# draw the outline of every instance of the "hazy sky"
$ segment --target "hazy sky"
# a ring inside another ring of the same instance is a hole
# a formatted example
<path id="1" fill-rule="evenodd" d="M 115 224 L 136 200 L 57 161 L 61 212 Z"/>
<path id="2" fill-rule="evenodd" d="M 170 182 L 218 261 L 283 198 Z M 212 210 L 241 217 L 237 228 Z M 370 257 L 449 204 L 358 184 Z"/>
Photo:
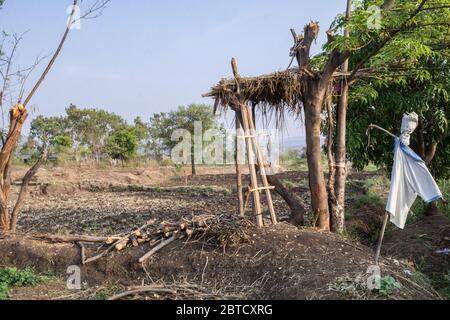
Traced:
<path id="1" fill-rule="evenodd" d="M 32 102 L 37 108 L 34 114 L 61 115 L 70 103 L 83 107 L 101 108 L 117 113 L 130 121 L 138 115 L 147 120 L 155 112 L 172 110 L 178 106 L 193 103 L 212 103 L 200 96 L 221 78 L 230 76 L 230 60 L 234 55 L 237 59 L 241 74 L 247 76 L 268 73 L 286 68 L 290 60 L 289 55 L 292 40 L 289 29 L 293 27 L 299 30 L 312 19 L 319 21 L 322 28 L 321 36 L 315 47 L 316 51 L 324 40 L 325 32 L 335 15 L 345 10 L 345 0 L 188 0 L 184 1 L 140 0 L 113 0 L 101 18 L 83 21 L 80 30 L 73 30 L 58 61 Z M 0 28 L 10 33 L 20 33 L 29 30 L 21 46 L 18 61 L 24 65 L 33 61 L 37 55 L 52 53 L 61 36 L 68 16 L 66 11 L 72 0 L 6 0 L 4 8 L 0 12 Z M 287 136 L 298 136 L 297 127 L 292 123 Z"/>

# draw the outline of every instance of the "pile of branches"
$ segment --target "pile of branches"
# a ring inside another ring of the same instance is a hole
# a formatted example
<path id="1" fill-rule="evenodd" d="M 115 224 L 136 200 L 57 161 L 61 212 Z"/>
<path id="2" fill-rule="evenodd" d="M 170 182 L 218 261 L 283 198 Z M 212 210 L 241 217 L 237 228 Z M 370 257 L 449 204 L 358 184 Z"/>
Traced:
<path id="1" fill-rule="evenodd" d="M 74 236 L 67 236 L 36 234 L 29 236 L 31 238 L 55 242 L 63 242 L 76 243 L 81 249 L 82 264 L 85 265 L 93 262 L 115 251 L 122 251 L 127 248 L 136 247 L 143 245 L 149 246 L 150 250 L 146 254 L 139 258 L 139 262 L 143 263 L 156 253 L 170 244 L 176 241 L 182 240 L 191 241 L 200 241 L 225 248 L 226 247 L 234 247 L 248 241 L 250 237 L 247 232 L 251 232 L 254 227 L 253 223 L 245 218 L 234 215 L 198 215 L 189 219 L 185 218 L 178 222 L 165 221 L 158 224 L 155 219 L 150 221 L 128 234 L 108 237 L 84 236 L 72 235 Z M 102 247 L 106 246 L 108 247 L 98 254 L 89 258 L 86 257 L 86 244 L 101 243 Z"/>

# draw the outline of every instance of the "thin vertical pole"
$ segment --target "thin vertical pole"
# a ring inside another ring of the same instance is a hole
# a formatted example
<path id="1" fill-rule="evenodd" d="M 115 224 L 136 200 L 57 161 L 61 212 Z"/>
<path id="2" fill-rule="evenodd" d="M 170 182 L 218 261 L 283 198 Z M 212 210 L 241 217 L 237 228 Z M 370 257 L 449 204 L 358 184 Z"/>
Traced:
<path id="1" fill-rule="evenodd" d="M 242 181 L 242 175 L 240 162 L 241 158 L 241 126 L 239 120 L 237 112 L 236 114 L 236 118 L 235 122 L 236 128 L 236 177 L 238 197 L 238 207 L 239 215 L 243 217 L 245 214 L 243 194 Z"/>
<path id="2" fill-rule="evenodd" d="M 379 263 L 379 261 L 381 250 L 382 245 L 386 229 L 388 221 L 389 221 L 390 214 L 386 212 L 382 228 L 379 239 L 377 247 L 375 262 L 376 265 L 380 264 Z"/>

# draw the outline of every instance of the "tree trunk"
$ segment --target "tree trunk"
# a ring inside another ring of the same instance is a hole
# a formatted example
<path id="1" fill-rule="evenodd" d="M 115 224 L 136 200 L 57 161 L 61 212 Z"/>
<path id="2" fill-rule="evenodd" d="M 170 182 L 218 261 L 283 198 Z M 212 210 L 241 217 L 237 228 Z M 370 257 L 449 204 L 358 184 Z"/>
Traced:
<path id="1" fill-rule="evenodd" d="M 20 137 L 22 127 L 28 115 L 26 110 L 22 105 L 18 105 L 10 110 L 10 124 L 9 131 L 2 148 L 0 154 L 0 226 L 3 231 L 10 231 L 10 218 L 8 206 L 8 199 L 10 190 L 11 180 L 10 182 L 11 164 L 14 150 Z"/>
<path id="2" fill-rule="evenodd" d="M 341 93 L 338 104 L 336 120 L 337 120 L 336 137 L 336 155 L 335 159 L 336 163 L 335 190 L 336 204 L 332 209 L 331 214 L 333 223 L 331 227 L 332 231 L 341 234 L 344 232 L 345 224 L 345 198 L 347 174 L 346 147 L 346 130 L 347 114 L 349 99 L 349 85 L 345 76 L 341 81 Z M 347 0 L 346 20 L 348 20 L 351 16 L 352 4 L 352 0 Z M 349 62 L 347 58 L 342 66 L 342 72 L 348 72 L 349 68 Z M 350 32 L 348 28 L 345 28 L 344 35 L 345 38 L 349 38 Z"/>
<path id="3" fill-rule="evenodd" d="M 291 212 L 289 222 L 297 226 L 304 226 L 304 219 L 306 211 L 305 207 L 282 183 L 276 176 L 272 175 L 267 175 L 267 178 L 270 185 L 275 187 L 275 191 L 280 195 L 290 208 Z"/>
<path id="4" fill-rule="evenodd" d="M 336 224 L 336 205 L 337 203 L 335 191 L 336 167 L 334 153 L 334 123 L 332 107 L 332 98 L 330 98 L 331 101 L 326 101 L 327 107 L 328 126 L 327 147 L 327 152 L 329 172 L 328 185 L 328 190 L 330 217 L 330 224 L 333 232 Z"/>
<path id="5" fill-rule="evenodd" d="M 0 230 L 7 232 L 10 228 L 10 222 L 8 206 L 2 199 L 0 205 Z M 3 198 L 3 193 L 2 196 Z"/>
<path id="6" fill-rule="evenodd" d="M 191 155 L 191 162 L 192 172 L 192 176 L 195 176 L 197 174 L 195 161 L 195 157 L 194 150 L 192 150 Z"/>
<path id="7" fill-rule="evenodd" d="M 345 221 L 345 191 L 347 175 L 346 148 L 346 126 L 348 102 L 348 92 L 349 88 L 347 83 L 343 79 L 342 84 L 342 88 L 341 95 L 339 99 L 337 114 L 337 129 L 336 158 L 336 171 L 335 186 L 336 206 L 334 212 L 331 212 L 333 222 L 332 231 L 338 233 L 343 233 Z"/>
<path id="8" fill-rule="evenodd" d="M 316 227 L 322 230 L 330 230 L 330 218 L 329 213 L 328 198 L 322 162 L 322 153 L 320 137 L 321 137 L 321 111 L 323 103 L 324 92 L 319 91 L 317 81 L 308 81 L 308 91 L 304 98 L 306 136 L 307 152 L 307 157 L 309 176 L 309 181 L 311 196 L 311 205 L 316 223 Z"/>
<path id="9" fill-rule="evenodd" d="M 48 157 L 48 153 L 45 146 L 38 160 L 33 167 L 30 168 L 23 178 L 21 188 L 19 193 L 18 198 L 11 214 L 10 229 L 11 232 L 16 232 L 18 219 L 22 208 L 28 193 L 28 187 L 31 180 L 36 174 L 41 166 L 47 161 Z"/>

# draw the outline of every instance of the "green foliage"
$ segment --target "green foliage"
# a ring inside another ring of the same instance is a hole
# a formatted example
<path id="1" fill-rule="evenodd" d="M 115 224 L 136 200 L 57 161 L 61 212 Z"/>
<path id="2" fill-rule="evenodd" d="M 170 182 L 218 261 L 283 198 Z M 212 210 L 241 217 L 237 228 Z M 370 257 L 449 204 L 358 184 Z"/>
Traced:
<path id="1" fill-rule="evenodd" d="M 427 212 L 427 204 L 419 199 L 417 199 L 412 208 L 411 211 L 414 214 L 408 219 L 408 223 L 413 223 L 420 220 L 426 216 Z M 450 198 L 450 180 L 442 180 L 437 182 L 445 200 Z M 441 201 L 436 203 L 436 204 L 440 213 L 449 218 L 450 218 L 450 206 L 445 204 Z"/>
<path id="2" fill-rule="evenodd" d="M 356 209 L 360 209 L 368 207 L 382 208 L 384 206 L 384 202 L 378 194 L 373 192 L 368 192 L 367 194 L 356 200 L 355 207 Z"/>
<path id="3" fill-rule="evenodd" d="M 444 199 L 450 199 L 450 180 L 448 179 L 446 180 L 442 180 L 438 182 L 440 189 L 443 194 Z M 447 216 L 450 220 L 450 206 L 447 204 L 445 204 L 441 201 L 437 203 L 438 208 L 443 215 Z"/>
<path id="4" fill-rule="evenodd" d="M 431 280 L 433 286 L 441 295 L 445 297 L 445 299 L 450 299 L 450 269 L 449 271 L 448 269 L 447 274 L 436 274 L 432 275 Z"/>
<path id="5" fill-rule="evenodd" d="M 381 286 L 379 290 L 378 291 L 379 294 L 385 297 L 389 297 L 390 296 L 397 290 L 401 289 L 401 285 L 396 279 L 391 276 L 386 276 L 381 278 Z"/>
<path id="6" fill-rule="evenodd" d="M 85 146 L 91 150 L 94 158 L 99 159 L 102 154 L 109 137 L 111 135 L 115 132 L 126 127 L 126 121 L 117 115 L 103 110 L 91 109 L 80 109 L 73 105 L 72 105 L 66 110 L 68 123 L 73 136 L 74 141 L 76 141 L 80 144 Z"/>
<path id="7" fill-rule="evenodd" d="M 73 144 L 73 142 L 72 138 L 68 135 L 58 135 L 60 136 L 56 136 L 54 140 L 54 144 L 59 147 L 70 148 L 72 148 Z"/>
<path id="8" fill-rule="evenodd" d="M 431 286 L 445 299 L 450 299 L 450 269 L 442 273 L 436 272 L 426 273 L 420 270 L 418 270 L 413 273 L 413 278 L 416 283 Z"/>
<path id="9" fill-rule="evenodd" d="M 10 290 L 13 286 L 14 287 L 35 286 L 45 280 L 44 277 L 39 276 L 35 274 L 33 270 L 28 268 L 24 270 L 18 270 L 15 268 L 0 268 L 0 300 L 4 300 L 8 299 Z"/>
<path id="10" fill-rule="evenodd" d="M 162 158 L 162 154 L 168 154 L 172 148 L 180 142 L 171 138 L 176 129 L 177 130 L 184 129 L 191 135 L 191 145 L 194 146 L 195 124 L 196 122 L 201 123 L 202 132 L 198 132 L 203 136 L 206 131 L 216 129 L 220 131 L 223 130 L 218 123 L 216 118 L 213 113 L 213 109 L 210 105 L 196 104 L 192 104 L 187 107 L 181 106 L 177 110 L 167 113 L 163 113 L 155 114 L 150 120 L 149 129 L 150 127 L 150 133 L 149 146 L 152 146 L 155 158 Z M 207 147 L 208 143 L 204 142 L 203 148 Z"/>
<path id="11" fill-rule="evenodd" d="M 287 150 L 287 151 L 280 155 L 280 164 L 287 168 L 291 170 L 306 169 L 307 165 L 306 156 L 305 150 L 300 150 L 291 148 Z"/>
<path id="12" fill-rule="evenodd" d="M 437 150 L 433 160 L 430 165 L 431 172 L 438 179 L 447 179 L 450 175 L 450 155 L 448 127 L 450 116 L 450 84 L 448 80 L 450 73 L 450 67 L 446 61 L 440 61 L 424 62 L 423 66 L 431 70 L 432 79 L 422 81 L 409 77 L 406 84 L 371 82 L 361 83 L 351 89 L 352 96 L 350 102 L 348 118 L 348 154 L 355 168 L 362 169 L 371 162 L 380 167 L 388 168 L 389 173 L 393 162 L 393 140 L 384 134 L 374 131 L 371 136 L 371 143 L 369 147 L 366 132 L 369 125 L 373 123 L 399 135 L 401 121 L 404 113 L 413 111 L 420 115 L 421 124 L 412 137 L 411 146 L 420 156 L 424 157 L 433 144 L 437 143 Z M 361 98 L 357 95 L 365 91 L 369 92 L 368 96 Z"/>
<path id="13" fill-rule="evenodd" d="M 445 55 L 445 50 L 441 50 L 440 44 L 445 44 L 448 40 L 446 36 L 450 19 L 450 10 L 444 7 L 449 5 L 449 0 L 428 0 L 425 7 L 440 7 L 440 9 L 423 11 L 413 17 L 410 15 L 416 11 L 421 0 L 396 0 L 394 10 L 382 10 L 378 18 L 376 11 L 370 10 L 373 5 L 379 7 L 383 4 L 383 0 L 359 0 L 354 2 L 354 11 L 348 23 L 343 15 L 338 15 L 330 28 L 336 36 L 335 40 L 325 45 L 324 50 L 327 54 L 336 48 L 342 51 L 349 50 L 352 54 L 351 65 L 355 65 L 367 57 L 368 53 L 381 46 L 381 50 L 368 61 L 371 68 L 375 68 L 379 71 L 387 71 L 388 66 L 399 64 L 408 67 L 414 72 L 414 64 L 421 59 Z M 386 80 L 402 81 L 402 77 L 397 74 L 393 77 L 386 74 Z M 345 39 L 342 35 L 344 26 L 350 30 L 350 37 Z M 421 73 L 416 69 L 415 74 Z M 375 21 L 379 23 L 370 23 Z"/>
<path id="14" fill-rule="evenodd" d="M 149 157 L 158 161 L 163 161 L 165 155 L 170 154 L 170 150 L 179 142 L 172 140 L 172 133 L 177 129 L 184 129 L 194 136 L 194 122 L 202 122 L 202 134 L 211 129 L 224 130 L 219 125 L 216 118 L 212 112 L 212 107 L 205 105 L 191 105 L 187 107 L 181 107 L 174 111 L 167 113 L 161 113 L 153 115 L 148 124 L 139 117 L 135 118 L 132 125 L 127 124 L 125 120 L 116 114 L 98 109 L 80 109 L 72 104 L 66 111 L 66 115 L 61 117 L 47 117 L 39 116 L 32 120 L 29 140 L 23 144 L 20 153 L 23 157 L 36 159 L 39 146 L 45 143 L 51 147 L 51 152 L 57 154 L 58 159 L 69 158 L 78 160 L 85 159 L 94 159 L 99 163 L 102 158 L 106 156 L 113 159 L 128 160 L 137 156 Z"/>
<path id="15" fill-rule="evenodd" d="M 342 14 L 338 16 L 332 25 L 332 29 L 337 36 L 335 41 L 325 45 L 323 54 L 329 54 L 333 49 L 348 50 L 352 53 L 350 60 L 350 70 L 365 61 L 364 68 L 372 75 L 363 78 L 351 86 L 348 122 L 348 148 L 349 156 L 355 168 L 362 169 L 371 162 L 380 167 L 388 168 L 392 165 L 393 153 L 393 141 L 383 134 L 374 133 L 371 148 L 367 146 L 366 130 L 370 123 L 375 123 L 399 135 L 402 114 L 413 111 L 421 116 L 421 126 L 413 138 L 412 147 L 422 156 L 418 151 L 429 150 L 434 143 L 438 143 L 437 152 L 431 166 L 432 173 L 438 178 L 448 178 L 450 174 L 450 154 L 448 128 L 450 112 L 450 84 L 448 80 L 450 75 L 448 37 L 448 22 L 450 18 L 449 0 L 428 0 L 424 8 L 438 8 L 434 10 L 425 10 L 412 17 L 421 1 L 396 0 L 394 10 L 382 10 L 378 28 L 369 28 L 369 23 L 374 13 L 367 9 L 374 5 L 381 6 L 383 0 L 360 0 L 354 2 L 354 11 L 348 23 Z M 351 36 L 347 39 L 340 35 L 344 27 L 349 28 Z M 418 141 L 419 133 L 423 140 Z M 369 61 L 364 59 L 371 55 Z"/>
<path id="16" fill-rule="evenodd" d="M 51 145 L 57 143 L 54 140 L 61 136 L 68 136 L 68 129 L 67 131 L 68 124 L 65 118 L 61 117 L 45 117 L 41 115 L 35 118 L 31 123 L 30 133 L 30 137 L 37 140 L 42 143 L 43 142 Z"/>
<path id="17" fill-rule="evenodd" d="M 138 139 L 136 133 L 133 129 L 127 128 L 129 129 L 122 129 L 112 134 L 109 138 L 106 147 L 107 152 L 111 158 L 119 160 L 126 161 L 136 156 L 138 145 Z"/>

